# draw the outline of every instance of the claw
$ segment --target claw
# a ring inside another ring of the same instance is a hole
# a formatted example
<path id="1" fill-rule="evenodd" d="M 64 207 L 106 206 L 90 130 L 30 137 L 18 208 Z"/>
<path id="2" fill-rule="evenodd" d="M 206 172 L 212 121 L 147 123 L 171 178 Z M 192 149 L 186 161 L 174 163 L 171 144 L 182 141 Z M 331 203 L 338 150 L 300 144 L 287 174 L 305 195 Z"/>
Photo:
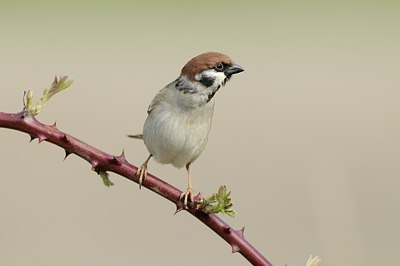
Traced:
<path id="1" fill-rule="evenodd" d="M 142 164 L 142 166 L 137 170 L 136 175 L 137 176 L 139 176 L 138 182 L 139 184 L 139 189 L 141 189 L 142 185 L 142 184 L 144 180 L 147 176 L 147 166 L 146 164 Z"/>
<path id="2" fill-rule="evenodd" d="M 188 206 L 188 202 L 189 198 L 190 200 L 193 204 L 194 200 L 193 191 L 191 187 L 188 187 L 187 191 L 182 193 L 179 198 L 179 200 L 183 200 L 184 206 L 187 210 Z"/>
<path id="3" fill-rule="evenodd" d="M 144 181 L 147 176 L 148 171 L 147 170 L 147 165 L 149 161 L 152 156 L 151 154 L 150 154 L 146 161 L 145 161 L 137 171 L 135 175 L 135 176 L 139 176 L 138 182 L 139 184 L 139 188 L 140 190 Z"/>

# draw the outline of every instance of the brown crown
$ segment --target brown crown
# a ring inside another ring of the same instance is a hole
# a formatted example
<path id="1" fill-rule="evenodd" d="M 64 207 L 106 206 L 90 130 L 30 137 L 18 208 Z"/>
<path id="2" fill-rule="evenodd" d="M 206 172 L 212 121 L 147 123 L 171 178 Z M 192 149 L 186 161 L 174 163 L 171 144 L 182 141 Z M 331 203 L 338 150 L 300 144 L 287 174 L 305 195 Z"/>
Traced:
<path id="1" fill-rule="evenodd" d="M 186 65 L 182 68 L 181 75 L 185 75 L 189 80 L 194 81 L 195 81 L 195 76 L 199 73 L 207 69 L 210 69 L 214 67 L 217 63 L 221 62 L 225 64 L 229 64 L 232 65 L 233 63 L 232 59 L 228 56 L 224 54 L 216 52 L 206 52 L 195 57 L 186 63 Z"/>

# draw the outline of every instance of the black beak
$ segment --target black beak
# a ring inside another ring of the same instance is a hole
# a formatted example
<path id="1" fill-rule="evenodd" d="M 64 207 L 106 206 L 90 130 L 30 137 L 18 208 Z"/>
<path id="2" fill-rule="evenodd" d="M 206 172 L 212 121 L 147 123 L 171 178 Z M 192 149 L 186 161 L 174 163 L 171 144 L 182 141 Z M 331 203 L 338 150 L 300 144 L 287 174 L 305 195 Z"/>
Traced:
<path id="1" fill-rule="evenodd" d="M 229 68 L 224 71 L 226 72 L 224 72 L 226 76 L 231 76 L 231 75 L 239 73 L 244 71 L 244 68 L 238 65 L 234 64 L 233 65 L 229 67 Z"/>

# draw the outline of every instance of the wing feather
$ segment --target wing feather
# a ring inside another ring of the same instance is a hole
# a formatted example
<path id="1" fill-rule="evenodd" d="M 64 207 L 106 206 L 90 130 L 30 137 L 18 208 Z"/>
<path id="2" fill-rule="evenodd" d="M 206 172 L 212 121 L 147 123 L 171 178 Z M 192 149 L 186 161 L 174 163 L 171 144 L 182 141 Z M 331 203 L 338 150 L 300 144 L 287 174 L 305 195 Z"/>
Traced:
<path id="1" fill-rule="evenodd" d="M 154 108 L 159 105 L 161 101 L 165 100 L 166 94 L 167 94 L 167 90 L 172 89 L 170 88 L 171 86 L 175 87 L 175 85 L 176 81 L 174 81 L 172 82 L 158 92 L 153 99 L 148 107 L 147 112 L 148 116 Z"/>

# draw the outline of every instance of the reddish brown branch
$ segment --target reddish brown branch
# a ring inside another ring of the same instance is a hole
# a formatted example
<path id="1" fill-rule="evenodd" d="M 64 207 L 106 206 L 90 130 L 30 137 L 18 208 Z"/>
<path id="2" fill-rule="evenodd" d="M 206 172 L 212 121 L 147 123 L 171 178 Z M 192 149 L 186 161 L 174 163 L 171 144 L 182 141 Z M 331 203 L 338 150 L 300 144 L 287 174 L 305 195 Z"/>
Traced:
<path id="1" fill-rule="evenodd" d="M 57 129 L 56 125 L 44 125 L 32 117 L 23 115 L 23 113 L 12 114 L 0 112 L 0 127 L 12 129 L 26 133 L 30 135 L 32 139 L 38 138 L 39 142 L 46 141 L 54 144 L 64 149 L 67 157 L 71 152 L 91 163 L 93 171 L 100 172 L 109 171 L 120 175 L 128 179 L 137 183 L 138 179 L 135 175 L 138 167 L 128 163 L 123 154 L 116 156 L 111 155 L 93 147 Z M 273 265 L 248 242 L 244 237 L 244 228 L 241 230 L 236 230 L 231 227 L 216 215 L 210 215 L 191 207 L 186 210 L 201 221 L 220 236 L 232 246 L 232 252 L 240 252 L 248 261 L 254 265 Z M 182 210 L 182 204 L 179 200 L 182 191 L 174 187 L 160 179 L 150 174 L 147 177 L 142 185 L 172 202 L 176 205 L 178 210 Z"/>

